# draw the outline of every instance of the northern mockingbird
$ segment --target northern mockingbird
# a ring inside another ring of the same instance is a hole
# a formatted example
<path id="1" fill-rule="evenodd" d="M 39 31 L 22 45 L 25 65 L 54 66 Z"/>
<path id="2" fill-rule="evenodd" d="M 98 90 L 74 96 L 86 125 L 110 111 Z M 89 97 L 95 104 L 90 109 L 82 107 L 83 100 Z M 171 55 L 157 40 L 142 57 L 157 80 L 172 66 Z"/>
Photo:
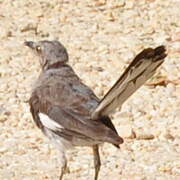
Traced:
<path id="1" fill-rule="evenodd" d="M 153 75 L 155 71 L 163 62 L 166 55 L 166 51 L 164 46 L 160 46 L 154 49 L 148 48 L 139 53 L 125 71 L 122 75 L 104 97 L 102 100 L 99 100 L 92 90 L 81 81 L 74 71 L 71 66 L 67 64 L 68 60 L 68 54 L 65 47 L 59 41 L 44 41 L 36 42 L 28 41 L 24 44 L 29 47 L 39 56 L 41 68 L 41 72 L 39 77 L 33 90 L 29 101 L 31 113 L 36 124 L 46 136 L 56 144 L 61 153 L 62 168 L 61 169 L 60 180 L 62 179 L 67 167 L 67 161 L 65 155 L 65 151 L 75 146 L 91 146 L 93 150 L 94 156 L 95 175 L 94 179 L 97 180 L 101 163 L 98 149 L 98 145 L 105 142 L 111 143 L 117 147 L 124 142 L 123 140 L 118 134 L 109 116 L 117 107 L 121 107 L 125 100 L 131 95 Z"/>

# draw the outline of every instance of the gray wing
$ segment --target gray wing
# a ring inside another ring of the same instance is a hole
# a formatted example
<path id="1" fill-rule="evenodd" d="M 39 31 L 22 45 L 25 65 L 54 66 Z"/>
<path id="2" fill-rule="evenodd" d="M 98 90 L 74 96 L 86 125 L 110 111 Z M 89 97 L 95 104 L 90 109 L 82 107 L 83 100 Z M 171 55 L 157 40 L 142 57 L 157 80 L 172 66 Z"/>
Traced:
<path id="1" fill-rule="evenodd" d="M 156 70 L 163 62 L 166 55 L 165 51 L 166 51 L 164 46 L 160 46 L 154 49 L 150 48 L 144 50 L 135 57 L 135 58 L 122 75 L 114 85 L 108 92 L 100 102 L 96 109 L 95 110 L 92 114 L 92 119 L 97 119 L 102 116 L 106 116 L 113 112 L 117 107 L 121 107 L 124 102 L 141 86 L 154 74 Z"/>
<path id="2" fill-rule="evenodd" d="M 41 86 L 37 87 L 34 91 L 29 101 L 33 118 L 39 128 L 43 129 L 45 127 L 50 129 L 58 134 L 65 135 L 70 135 L 76 137 L 83 137 L 89 139 L 93 139 L 94 142 L 108 142 L 117 145 L 121 144 L 123 142 L 122 138 L 118 136 L 117 132 L 113 128 L 111 123 L 109 119 L 91 120 L 91 113 L 95 108 L 98 104 L 98 99 L 94 94 L 88 87 L 81 83 L 77 77 L 73 78 L 73 76 L 66 76 L 62 77 L 56 73 L 56 75 L 50 77 L 46 79 L 41 79 L 41 84 Z M 52 77 L 52 81 L 50 78 Z"/>
<path id="3" fill-rule="evenodd" d="M 60 125 L 59 128 L 56 128 L 56 131 L 63 132 L 65 133 L 67 129 L 70 133 L 70 131 L 75 135 L 73 136 L 82 135 L 85 137 L 90 138 L 94 140 L 94 142 L 108 142 L 117 145 L 121 144 L 123 142 L 122 138 L 119 137 L 117 133 L 108 127 L 104 125 L 101 121 L 96 121 L 89 119 L 83 119 L 83 116 L 79 115 L 76 111 L 75 113 L 72 109 L 64 109 L 57 106 L 55 106 L 49 111 L 48 116 Z"/>

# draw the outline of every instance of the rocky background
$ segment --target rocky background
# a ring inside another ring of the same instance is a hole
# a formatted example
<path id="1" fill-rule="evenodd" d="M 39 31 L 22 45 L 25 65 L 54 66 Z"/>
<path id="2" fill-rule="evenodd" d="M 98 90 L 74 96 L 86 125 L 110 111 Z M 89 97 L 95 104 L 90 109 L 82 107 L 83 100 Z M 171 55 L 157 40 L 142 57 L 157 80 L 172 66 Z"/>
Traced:
<path id="1" fill-rule="evenodd" d="M 166 45 L 168 52 L 168 56 L 153 78 L 135 93 L 124 105 L 121 110 L 116 112 L 113 116 L 116 126 L 120 135 L 126 139 L 120 150 L 109 144 L 105 144 L 100 147 L 100 151 L 102 163 L 99 180 L 180 180 L 180 174 L 180 0 L 174 0 L 71 0 L 38 0 L 0 0 L 0 180 L 57 180 L 60 172 L 60 160 L 58 156 L 58 150 L 54 148 L 35 125 L 29 111 L 28 100 L 33 82 L 37 77 L 40 70 L 38 60 L 22 43 L 26 40 L 49 40 L 58 39 L 67 47 L 70 58 L 70 63 L 84 82 L 92 88 L 99 97 L 103 96 L 118 78 L 131 61 L 134 56 L 144 48 L 149 47 L 155 47 L 162 44 Z M 85 147 L 78 147 L 67 153 L 69 169 L 69 173 L 65 175 L 64 180 L 92 180 L 94 175 L 93 156 L 91 148 Z"/>

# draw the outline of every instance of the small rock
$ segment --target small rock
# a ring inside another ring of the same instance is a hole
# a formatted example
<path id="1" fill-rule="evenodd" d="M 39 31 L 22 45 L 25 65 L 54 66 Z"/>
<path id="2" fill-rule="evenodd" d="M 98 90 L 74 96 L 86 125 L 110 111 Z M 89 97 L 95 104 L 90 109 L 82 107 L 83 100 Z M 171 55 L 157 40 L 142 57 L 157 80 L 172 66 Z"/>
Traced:
<path id="1" fill-rule="evenodd" d="M 112 12 L 108 12 L 106 15 L 108 20 L 111 21 L 115 21 L 115 18 Z"/>
<path id="2" fill-rule="evenodd" d="M 106 0 L 98 0 L 93 3 L 95 7 L 96 6 L 102 6 L 106 4 Z"/>
<path id="3" fill-rule="evenodd" d="M 123 138 L 127 138 L 132 139 L 136 138 L 136 135 L 134 131 L 130 125 L 127 125 L 123 126 L 118 129 L 119 135 L 123 137 Z"/>
<path id="4" fill-rule="evenodd" d="M 137 134 L 136 139 L 141 140 L 151 140 L 155 138 L 156 137 L 152 134 L 144 133 L 140 133 L 142 134 Z"/>
<path id="5" fill-rule="evenodd" d="M 8 151 L 7 147 L 2 147 L 1 146 L 0 151 L 1 154 L 7 152 Z"/>
<path id="6" fill-rule="evenodd" d="M 173 42 L 176 41 L 180 41 L 180 32 L 179 32 L 172 34 L 172 37 L 171 38 Z"/>
<path id="7" fill-rule="evenodd" d="M 172 134 L 168 131 L 164 134 L 164 136 L 165 138 L 173 141 L 175 139 Z"/>
<path id="8" fill-rule="evenodd" d="M 1 115 L 0 116 L 0 122 L 4 122 L 8 119 L 7 116 Z"/>

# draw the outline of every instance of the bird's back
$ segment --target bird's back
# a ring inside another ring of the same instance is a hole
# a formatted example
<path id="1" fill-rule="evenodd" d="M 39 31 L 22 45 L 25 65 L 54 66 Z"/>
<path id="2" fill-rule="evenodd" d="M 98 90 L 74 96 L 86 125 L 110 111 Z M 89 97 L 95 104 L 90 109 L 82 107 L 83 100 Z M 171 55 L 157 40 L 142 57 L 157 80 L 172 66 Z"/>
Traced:
<path id="1" fill-rule="evenodd" d="M 83 84 L 77 75 L 76 75 L 71 67 L 67 65 L 63 65 L 62 67 L 55 69 L 50 69 L 42 72 L 39 77 L 37 84 L 34 89 L 31 96 L 30 103 L 31 107 L 34 107 L 35 102 L 38 102 L 38 111 L 45 114 L 55 122 L 62 126 L 61 130 L 54 129 L 55 132 L 60 135 L 64 133 L 64 135 L 69 135 L 75 137 L 73 138 L 82 136 L 87 143 L 84 145 L 88 145 L 88 140 L 91 146 L 92 143 L 97 144 L 101 142 L 109 142 L 118 145 L 122 140 L 118 135 L 116 131 L 114 126 L 111 121 L 108 117 L 103 117 L 96 120 L 91 120 L 91 114 L 97 106 L 99 102 L 99 100 L 90 88 Z M 40 119 L 35 118 L 38 126 L 41 127 L 42 123 Z M 85 143 L 81 142 L 78 144 L 76 145 L 81 145 Z M 31 111 L 33 115 L 33 110 L 31 110 Z"/>

